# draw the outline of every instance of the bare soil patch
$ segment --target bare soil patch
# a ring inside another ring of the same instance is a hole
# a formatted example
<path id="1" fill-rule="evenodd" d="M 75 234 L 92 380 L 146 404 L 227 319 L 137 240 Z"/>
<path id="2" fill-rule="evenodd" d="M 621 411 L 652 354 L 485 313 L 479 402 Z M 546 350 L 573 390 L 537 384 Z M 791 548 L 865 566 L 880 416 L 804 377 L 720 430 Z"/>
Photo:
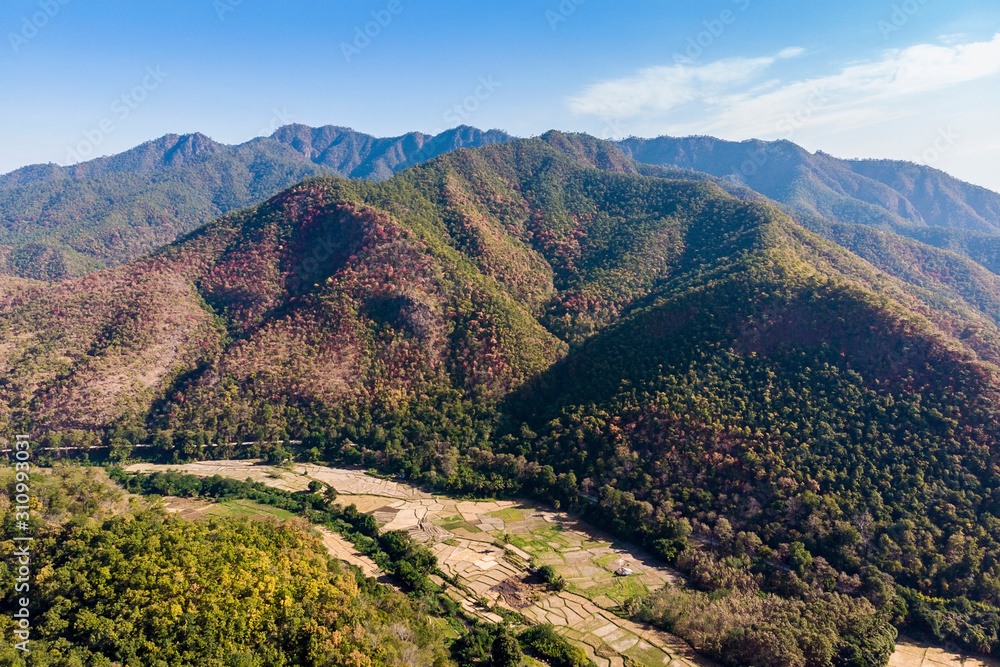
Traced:
<path id="1" fill-rule="evenodd" d="M 491 588 L 490 592 L 498 594 L 507 607 L 519 611 L 538 603 L 548 592 L 548 586 L 542 579 L 535 574 L 529 574 L 509 578 Z"/>

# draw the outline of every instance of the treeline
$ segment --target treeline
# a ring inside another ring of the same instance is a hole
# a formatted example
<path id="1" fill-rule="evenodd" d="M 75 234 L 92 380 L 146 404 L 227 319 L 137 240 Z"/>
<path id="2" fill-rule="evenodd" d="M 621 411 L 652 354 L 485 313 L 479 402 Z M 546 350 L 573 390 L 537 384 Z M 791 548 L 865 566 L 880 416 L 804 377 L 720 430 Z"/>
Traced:
<path id="1" fill-rule="evenodd" d="M 707 429 L 661 409 L 665 396 L 684 396 L 676 390 L 651 397 L 629 395 L 608 409 L 567 413 L 538 434 L 525 427 L 507 435 L 493 436 L 479 426 L 488 409 L 445 399 L 412 405 L 397 418 L 377 424 L 372 416 L 343 428 L 306 434 L 301 456 L 376 466 L 445 492 L 490 495 L 531 495 L 583 510 L 588 519 L 623 537 L 657 550 L 669 563 L 688 546 L 691 535 L 724 554 L 734 548 L 788 566 L 794 541 L 819 568 L 815 573 L 827 591 L 858 595 L 877 581 L 889 581 L 887 598 L 877 607 L 892 622 L 939 641 L 952 641 L 975 651 L 990 652 L 998 645 L 995 604 L 966 594 L 944 597 L 971 574 L 988 583 L 995 560 L 966 558 L 990 542 L 989 532 L 962 530 L 963 539 L 942 539 L 938 521 L 948 514 L 913 515 L 908 508 L 897 523 L 884 523 L 891 510 L 887 499 L 911 508 L 913 484 L 900 485 L 891 468 L 864 465 L 871 451 L 860 445 L 848 450 L 843 439 L 838 450 L 776 448 L 774 442 L 745 436 L 731 428 Z M 909 552 L 929 554 L 935 542 L 942 561 L 894 557 L 895 561 L 924 569 L 948 588 L 926 588 L 920 593 L 913 584 L 929 580 L 926 573 L 906 578 L 895 564 L 890 567 L 881 554 L 909 542 Z M 654 452 L 683 443 L 683 456 L 662 460 L 651 454 L 646 465 L 632 455 L 622 457 L 616 429 L 631 434 L 635 450 Z M 795 391 L 797 396 L 839 396 L 845 403 L 863 404 L 849 385 Z M 969 497 L 952 490 L 937 502 L 954 506 L 953 517 L 971 509 Z M 831 472 L 848 481 L 851 475 L 875 475 L 871 482 L 853 481 L 840 492 L 823 482 Z M 840 381 L 841 374 L 829 365 L 802 378 L 812 384 L 815 377 Z M 878 417 L 857 415 L 865 434 L 886 421 L 884 412 Z M 768 387 L 766 374 L 738 379 L 740 387 Z M 693 391 L 690 396 L 674 409 L 679 413 L 699 407 Z M 885 514 L 868 514 L 869 500 L 880 497 Z M 911 409 L 897 396 L 894 414 L 907 415 Z M 703 457 L 724 447 L 732 450 L 720 459 Z M 703 364 L 701 373 L 708 377 L 722 368 Z M 825 493 L 814 491 L 810 478 L 830 489 Z M 576 463 L 581 452 L 587 452 L 587 466 Z M 783 594 L 794 599 L 795 588 Z"/>
<path id="2" fill-rule="evenodd" d="M 574 646 L 554 631 L 553 626 L 545 624 L 530 627 L 513 636 L 506 626 L 479 621 L 472 624 L 468 631 L 452 645 L 452 654 L 461 667 L 517 667 L 521 662 L 520 657 L 522 651 L 542 660 L 553 667 L 596 667 L 583 650 Z"/>
<path id="3" fill-rule="evenodd" d="M 25 658 L 8 645 L 0 649 L 0 663 L 14 667 L 140 664 L 191 667 L 247 667 L 346 664 L 362 667 L 395 667 L 410 664 L 470 667 L 518 667 L 524 651 L 555 667 L 595 667 L 585 654 L 547 626 L 525 627 L 520 615 L 497 608 L 509 620 L 497 625 L 473 619 L 428 578 L 438 572 L 434 555 L 402 531 L 379 532 L 373 516 L 334 504 L 336 492 L 314 481 L 307 492 L 289 493 L 258 483 L 213 476 L 206 479 L 176 472 L 129 474 L 119 468 L 103 469 L 57 464 L 44 475 L 31 474 L 32 493 L 41 501 L 32 511 L 32 568 L 44 575 L 33 578 L 31 653 Z M 223 518 L 192 522 L 167 515 L 155 505 L 130 502 L 112 480 L 134 494 L 224 500 L 246 499 L 293 512 L 302 517 L 279 523 Z M 342 533 L 410 591 L 406 596 L 331 559 L 307 526 L 319 524 Z M 20 529 L 15 526 L 13 508 L 0 493 L 0 556 L 9 556 Z M 12 636 L 12 599 L 0 600 L 0 632 Z M 0 576 L 14 578 L 14 558 L 0 558 Z M 0 472 L 2 486 L 13 484 L 13 474 Z"/>
<path id="4" fill-rule="evenodd" d="M 685 519 L 667 521 L 655 530 L 645 507 L 628 493 L 606 490 L 598 504 L 583 500 L 582 516 L 641 544 L 686 573 L 707 594 L 674 587 L 643 601 L 633 601 L 625 608 L 638 620 L 654 623 L 686 639 L 699 650 L 728 665 L 799 664 L 810 667 L 830 664 L 884 666 L 891 655 L 896 634 L 893 612 L 898 602 L 892 585 L 872 572 L 857 587 L 875 603 L 834 591 L 838 584 L 829 582 L 830 568 L 814 561 L 799 543 L 788 558 L 798 566 L 798 573 L 786 571 L 754 554 L 762 547 L 759 540 L 746 534 L 732 535 L 732 541 L 715 545 L 730 555 L 722 561 L 693 548 L 690 524 Z M 217 477 L 202 478 L 171 472 L 139 476 L 116 474 L 132 492 L 219 498 L 242 497 L 301 513 L 310 520 L 336 529 L 430 603 L 442 614 L 454 613 L 453 603 L 442 595 L 427 597 L 428 583 L 411 579 L 413 570 L 419 572 L 428 565 L 405 533 L 395 531 L 370 539 L 375 519 L 348 506 L 329 524 L 326 513 L 309 508 L 327 502 L 320 494 L 290 494 L 258 484 Z M 519 638 L 524 649 L 568 667 L 580 667 L 584 655 L 553 633 L 533 628 Z M 480 665 L 490 654 L 487 645 L 503 628 L 473 631 L 452 648 L 457 660 Z"/>
<path id="5" fill-rule="evenodd" d="M 133 509 L 109 518 L 99 518 L 103 508 L 78 505 L 72 488 L 92 488 L 95 479 L 76 475 L 64 475 L 68 500 L 52 502 L 54 486 L 33 474 L 33 484 L 49 493 L 43 507 L 69 509 L 60 522 L 35 524 L 31 552 L 31 653 L 22 655 L 7 641 L 0 649 L 0 663 L 18 667 L 68 667 L 121 664 L 190 667 L 257 667 L 346 664 L 362 667 L 401 667 L 408 664 L 450 664 L 443 626 L 422 603 L 348 570 L 329 556 L 303 520 L 290 520 L 281 524 L 229 518 L 190 522 L 153 509 Z M 16 534 L 11 507 L 0 507 L 2 537 L 0 574 L 13 582 L 12 536 Z M 14 597 L 6 596 L 0 603 L 0 634 L 13 637 Z"/>
<path id="6" fill-rule="evenodd" d="M 867 600 L 832 591 L 803 572 L 807 578 L 748 558 L 729 558 L 725 563 L 707 553 L 689 547 L 678 556 L 676 564 L 703 592 L 668 586 L 643 599 L 629 600 L 625 606 L 634 619 L 659 626 L 684 638 L 699 652 L 732 667 L 779 665 L 791 667 L 821 667 L 831 665 L 886 665 L 893 653 L 897 634 L 888 613 L 879 611 Z"/>
<path id="7" fill-rule="evenodd" d="M 428 578 L 431 573 L 447 578 L 437 567 L 436 556 L 401 530 L 380 532 L 372 515 L 359 512 L 353 504 L 343 507 L 332 504 L 336 494 L 329 486 L 321 495 L 318 482 L 312 482 L 309 493 L 294 493 L 278 490 L 258 482 L 243 481 L 217 476 L 203 478 L 173 471 L 144 474 L 127 473 L 119 468 L 113 468 L 110 476 L 129 491 L 136 494 L 210 498 L 215 500 L 246 499 L 297 513 L 311 522 L 337 531 L 407 587 L 413 598 L 420 601 L 422 609 L 448 619 L 461 636 L 450 646 L 450 656 L 463 667 L 517 667 L 521 652 L 501 647 L 512 637 L 509 625 L 492 624 L 467 617 L 459 606 Z M 556 633 L 550 625 L 531 626 L 516 635 L 515 641 L 523 650 L 544 660 L 554 667 L 596 667 L 584 652 Z M 501 610 L 518 624 L 524 619 L 505 610 Z"/>
<path id="8" fill-rule="evenodd" d="M 354 505 L 343 507 L 334 503 L 335 494 L 319 493 L 319 484 L 314 482 L 309 493 L 297 494 L 272 488 L 258 482 L 243 481 L 217 476 L 204 478 L 172 471 L 143 474 L 126 473 L 121 468 L 112 468 L 111 477 L 131 493 L 196 498 L 202 497 L 217 500 L 246 499 L 295 513 L 314 524 L 334 530 L 348 539 L 363 553 L 371 558 L 385 571 L 396 576 L 407 588 L 442 613 L 454 613 L 455 604 L 428 576 L 439 573 L 436 557 L 424 546 L 416 542 L 404 531 L 380 532 L 373 516 L 358 511 Z"/>

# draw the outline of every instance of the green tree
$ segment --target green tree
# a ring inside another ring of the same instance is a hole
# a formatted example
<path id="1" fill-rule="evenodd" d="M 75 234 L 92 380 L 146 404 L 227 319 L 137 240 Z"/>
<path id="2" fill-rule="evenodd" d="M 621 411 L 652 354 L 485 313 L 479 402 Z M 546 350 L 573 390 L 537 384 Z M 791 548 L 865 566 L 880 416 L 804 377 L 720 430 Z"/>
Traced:
<path id="1" fill-rule="evenodd" d="M 505 633 L 495 639 L 491 651 L 491 659 L 490 663 L 491 667 L 517 667 L 521 664 L 523 657 L 522 651 L 517 639 L 510 635 Z"/>

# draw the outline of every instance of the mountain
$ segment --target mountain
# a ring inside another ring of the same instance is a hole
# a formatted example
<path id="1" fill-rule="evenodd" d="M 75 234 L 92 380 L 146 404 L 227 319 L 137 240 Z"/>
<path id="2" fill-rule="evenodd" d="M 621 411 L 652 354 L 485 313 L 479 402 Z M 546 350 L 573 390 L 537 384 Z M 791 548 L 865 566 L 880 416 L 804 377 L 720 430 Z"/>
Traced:
<path id="1" fill-rule="evenodd" d="M 864 600 L 834 635 L 800 640 L 788 628 L 766 631 L 753 644 L 843 664 L 866 652 L 865 636 L 887 638 L 889 621 L 996 655 L 999 651 L 1000 473 L 1000 339 L 998 278 L 962 256 L 871 228 L 786 212 L 752 191 L 724 180 L 637 163 L 606 141 L 552 132 L 542 137 L 447 153 L 382 181 L 313 177 L 252 208 L 229 214 L 136 262 L 54 284 L 7 277 L 0 285 L 0 422 L 7 432 L 29 432 L 47 444 L 109 444 L 115 457 L 128 455 L 130 442 L 153 442 L 165 457 L 202 456 L 202 444 L 299 438 L 325 456 L 380 467 L 442 489 L 489 494 L 529 493 L 581 508 L 622 536 L 640 541 L 725 597 L 745 577 L 802 609 L 840 609 L 839 594 Z M 721 561 L 708 565 L 689 554 L 693 539 L 717 547 Z M 296 150 L 324 155 L 323 144 L 310 131 Z"/>
<path id="2" fill-rule="evenodd" d="M 334 173 L 349 178 L 384 180 L 403 169 L 459 148 L 472 148 L 508 141 L 512 137 L 499 130 L 482 131 L 466 125 L 431 136 L 416 132 L 393 138 L 377 138 L 345 128 L 330 126 L 315 128 L 299 125 L 288 125 L 277 130 L 270 138 L 292 148 L 311 162 L 332 169 Z"/>
<path id="3" fill-rule="evenodd" d="M 616 143 L 624 153 L 642 162 L 704 172 L 750 188 L 786 206 L 791 211 L 822 217 L 834 222 L 862 224 L 897 233 L 933 246 L 962 254 L 996 273 L 1000 272 L 1000 194 L 961 181 L 939 170 L 909 162 L 889 160 L 841 160 L 820 151 L 814 154 L 788 141 L 758 141 L 730 142 L 708 137 L 664 137 L 653 139 L 630 138 Z"/>
<path id="4" fill-rule="evenodd" d="M 384 179 L 403 168 L 457 148 L 483 146 L 510 138 L 502 132 L 460 127 L 432 136 L 414 132 L 400 137 L 380 139 L 338 127 L 310 128 L 292 125 L 237 146 L 225 146 L 201 134 L 166 136 L 117 155 L 70 166 L 34 165 L 0 176 L 0 271 L 13 275 L 46 280 L 78 275 L 133 260 L 224 214 L 259 202 L 310 175 L 335 174 L 353 178 Z"/>
<path id="5" fill-rule="evenodd" d="M 908 226 L 953 228 L 993 234 L 1000 233 L 1000 194 L 963 182 L 936 169 L 908 162 L 888 160 L 842 160 L 821 152 L 813 154 L 788 141 L 767 142 L 756 140 L 733 142 L 703 136 L 680 138 L 662 136 L 655 139 L 629 138 L 616 143 L 623 153 L 641 162 L 683 168 L 715 175 L 749 187 L 796 210 L 822 216 L 834 221 L 869 224 L 891 230 Z"/>
<path id="6" fill-rule="evenodd" d="M 432 136 L 416 132 L 393 138 L 378 138 L 342 127 L 290 125 L 236 147 L 219 144 L 202 134 L 168 135 L 121 154 L 68 167 L 34 165 L 0 176 L 0 273 L 45 280 L 76 276 L 136 259 L 219 216 L 262 201 L 308 176 L 332 174 L 359 179 L 384 180 L 399 171 L 459 148 L 475 148 L 513 139 L 499 130 L 484 131 L 464 126 Z M 744 187 L 789 207 L 789 211 L 822 217 L 834 222 L 870 225 L 962 254 L 995 272 L 1000 270 L 1000 196 L 929 168 L 899 161 L 839 160 L 823 153 L 812 154 L 789 142 L 727 142 L 708 137 L 662 138 L 628 139 L 597 149 L 601 156 L 576 155 L 602 168 L 618 168 L 629 158 L 665 169 L 657 172 L 633 166 L 647 175 L 699 178 L 694 173 L 713 175 L 726 190 Z"/>

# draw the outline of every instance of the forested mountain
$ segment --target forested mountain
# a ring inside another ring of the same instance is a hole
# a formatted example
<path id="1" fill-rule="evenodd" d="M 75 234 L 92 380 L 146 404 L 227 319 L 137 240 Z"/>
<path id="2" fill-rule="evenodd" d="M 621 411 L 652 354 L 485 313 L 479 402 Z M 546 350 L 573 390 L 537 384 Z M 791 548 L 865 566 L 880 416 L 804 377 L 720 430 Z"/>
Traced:
<path id="1" fill-rule="evenodd" d="M 939 170 L 908 162 L 889 160 L 842 160 L 821 152 L 813 154 L 789 141 L 758 141 L 731 142 L 709 137 L 664 137 L 653 139 L 629 138 L 616 143 L 625 154 L 641 162 L 683 168 L 707 173 L 743 184 L 773 199 L 801 211 L 820 215 L 834 221 L 860 223 L 891 229 L 908 225 L 951 228 L 996 234 L 1000 232 L 1000 194 L 961 181 Z"/>
<path id="2" fill-rule="evenodd" d="M 708 137 L 660 137 L 655 139 L 630 138 L 616 143 L 624 153 L 642 162 L 704 172 L 748 187 L 800 213 L 822 217 L 830 221 L 866 225 L 897 233 L 933 246 L 962 254 L 994 272 L 1000 271 L 1000 194 L 963 182 L 936 169 L 908 162 L 889 160 L 842 160 L 821 152 L 813 154 L 788 141 L 765 142 L 757 140 L 730 142 Z"/>
<path id="3" fill-rule="evenodd" d="M 384 180 L 399 171 L 458 148 L 475 148 L 513 139 L 501 130 L 484 131 L 464 126 L 432 136 L 416 132 L 393 138 L 378 138 L 342 127 L 289 125 L 238 146 L 221 145 L 200 134 L 166 136 L 126 152 L 68 167 L 34 165 L 0 176 L 0 273 L 45 280 L 81 275 L 135 259 L 223 214 L 258 203 L 308 176 L 334 174 L 350 178 Z M 997 273 L 1000 269 L 1000 194 L 964 183 L 936 170 L 900 161 L 840 160 L 822 153 L 812 154 L 789 142 L 728 142 L 708 137 L 629 139 L 602 146 L 594 156 L 576 155 L 602 168 L 619 168 L 631 157 L 642 163 L 668 168 L 658 172 L 631 167 L 651 175 L 681 177 L 683 171 L 709 174 L 726 184 L 746 187 L 801 213 L 823 217 L 830 221 L 876 226 L 970 258 Z"/>
<path id="4" fill-rule="evenodd" d="M 0 424 L 7 432 L 26 431 L 51 444 L 108 443 L 119 457 L 138 441 L 155 442 L 166 457 L 200 456 L 202 443 L 299 438 L 333 458 L 382 466 L 425 484 L 481 493 L 529 493 L 578 506 L 689 570 L 718 596 L 747 593 L 742 581 L 800 605 L 772 624 L 735 629 L 723 639 L 800 656 L 778 664 L 881 664 L 893 621 L 997 655 L 1000 595 L 1000 460 L 998 278 L 960 256 L 866 227 L 786 213 L 749 190 L 635 163 L 609 144 L 584 136 L 552 134 L 447 154 L 381 181 L 310 178 L 256 207 L 222 217 L 140 261 L 56 284 L 5 278 L 0 295 Z M 788 626 L 846 609 L 842 595 L 866 601 L 850 608 L 848 621 L 801 637 Z M 713 546 L 720 560 L 708 566 L 684 549 L 694 539 Z M 323 153 L 303 136 L 299 151 Z"/>
<path id="5" fill-rule="evenodd" d="M 384 179 L 399 170 L 457 148 L 481 146 L 509 139 L 505 133 L 460 127 L 432 136 L 414 132 L 400 137 L 381 139 L 334 126 L 315 128 L 289 124 L 268 137 L 260 137 L 238 146 L 222 145 L 201 134 L 168 135 L 121 154 L 66 167 L 51 164 L 28 166 L 0 177 L 0 272 L 38 279 L 55 279 L 82 274 L 135 259 L 223 214 L 259 202 L 310 175 L 335 174 L 353 178 Z"/>

